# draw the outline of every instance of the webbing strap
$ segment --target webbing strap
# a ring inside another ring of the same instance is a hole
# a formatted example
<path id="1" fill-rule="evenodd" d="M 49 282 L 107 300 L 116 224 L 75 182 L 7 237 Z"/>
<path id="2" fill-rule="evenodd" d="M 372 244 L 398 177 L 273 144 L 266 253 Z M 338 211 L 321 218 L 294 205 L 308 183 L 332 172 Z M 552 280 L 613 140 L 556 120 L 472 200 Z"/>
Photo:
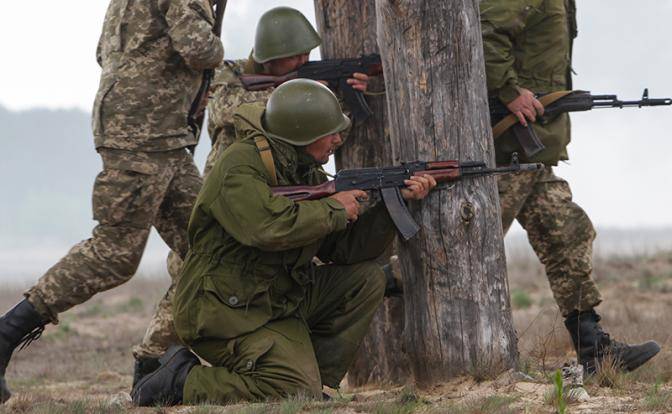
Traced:
<path id="1" fill-rule="evenodd" d="M 517 123 L 519 123 L 519 121 L 515 114 L 510 114 L 497 123 L 492 129 L 493 139 L 495 139 L 502 135 L 504 132 Z M 545 95 L 539 98 L 539 102 L 545 107 L 564 97 L 573 92 L 574 91 L 557 91 Z"/>
<path id="2" fill-rule="evenodd" d="M 278 185 L 277 175 L 272 154 L 270 145 L 267 139 L 263 136 L 259 135 L 260 136 L 255 137 L 255 143 L 259 151 L 260 156 L 263 163 L 271 178 L 271 183 L 274 187 Z"/>

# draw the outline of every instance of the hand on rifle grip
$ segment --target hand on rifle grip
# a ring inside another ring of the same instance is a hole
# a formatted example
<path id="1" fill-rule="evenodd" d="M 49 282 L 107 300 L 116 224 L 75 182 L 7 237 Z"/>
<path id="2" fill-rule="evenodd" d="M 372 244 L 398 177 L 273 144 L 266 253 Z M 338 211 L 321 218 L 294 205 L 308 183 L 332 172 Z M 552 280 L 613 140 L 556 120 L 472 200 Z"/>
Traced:
<path id="1" fill-rule="evenodd" d="M 359 199 L 361 199 L 365 201 L 368 200 L 368 195 L 365 191 L 357 190 L 349 190 L 333 194 L 330 198 L 337 200 L 345 208 L 348 219 L 348 221 L 353 222 L 357 220 L 359 213 L 360 204 Z"/>
<path id="2" fill-rule="evenodd" d="M 519 88 L 520 95 L 512 101 L 506 104 L 507 108 L 517 117 L 523 126 L 527 126 L 527 120 L 534 122 L 537 115 L 543 115 L 544 111 L 543 105 L 537 100 L 535 96 L 530 90 L 523 88 Z"/>

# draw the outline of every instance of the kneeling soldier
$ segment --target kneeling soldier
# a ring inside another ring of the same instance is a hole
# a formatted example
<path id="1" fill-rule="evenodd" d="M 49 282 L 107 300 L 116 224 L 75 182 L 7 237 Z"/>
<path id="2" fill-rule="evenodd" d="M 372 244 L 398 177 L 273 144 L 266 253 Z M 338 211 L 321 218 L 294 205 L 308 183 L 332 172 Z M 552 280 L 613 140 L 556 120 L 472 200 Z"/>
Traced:
<path id="1" fill-rule="evenodd" d="M 189 226 L 190 251 L 185 261 L 174 302 L 175 327 L 182 340 L 213 367 L 201 366 L 195 355 L 185 348 L 173 348 L 161 359 L 162 367 L 141 380 L 133 391 L 133 401 L 140 405 L 210 402 L 223 403 L 239 400 L 261 400 L 297 394 L 320 397 L 323 385 L 337 387 L 347 370 L 377 308 L 382 303 L 385 281 L 382 270 L 373 260 L 385 251 L 396 231 L 384 206 L 378 204 L 359 215 L 359 200 L 368 196 L 363 191 L 345 191 L 320 200 L 295 202 L 272 194 L 270 185 L 316 185 L 327 180 L 320 167 L 341 143 L 340 132 L 350 125 L 333 93 L 326 87 L 315 81 L 300 79 L 283 84 L 274 91 L 265 108 L 259 105 L 242 105 L 235 115 L 236 132 L 240 141 L 229 147 L 215 164 L 200 193 Z M 436 184 L 433 178 L 415 176 L 401 193 L 405 199 L 423 199 Z M 316 256 L 327 265 L 316 266 L 312 258 Z"/>

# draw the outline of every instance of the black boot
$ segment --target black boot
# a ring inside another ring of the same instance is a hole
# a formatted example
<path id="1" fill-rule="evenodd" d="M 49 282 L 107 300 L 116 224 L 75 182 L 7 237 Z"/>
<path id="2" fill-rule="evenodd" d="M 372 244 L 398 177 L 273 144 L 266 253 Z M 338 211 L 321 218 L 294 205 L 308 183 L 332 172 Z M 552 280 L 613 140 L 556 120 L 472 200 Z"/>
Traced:
<path id="1" fill-rule="evenodd" d="M 599 324 L 600 316 L 593 310 L 580 312 L 576 311 L 571 313 L 565 320 L 565 325 L 571 336 L 579 361 L 584 367 L 586 374 L 594 374 L 603 359 L 609 356 L 620 370 L 631 371 L 642 365 L 656 355 L 660 350 L 660 346 L 654 341 L 649 341 L 643 344 L 631 345 L 612 340 L 608 334 L 604 332 Z"/>
<path id="2" fill-rule="evenodd" d="M 160 367 L 155 371 L 141 379 L 132 390 L 131 395 L 134 404 L 138 406 L 153 406 L 160 405 L 169 406 L 176 405 L 182 402 L 183 394 L 183 388 L 185 384 L 188 373 L 194 366 L 199 365 L 199 359 L 185 347 L 181 346 L 173 346 L 159 359 Z"/>
<path id="3" fill-rule="evenodd" d="M 158 369 L 160 366 L 159 358 L 145 357 L 136 357 L 134 367 L 133 381 L 132 388 L 135 388 L 139 380 Z"/>
<path id="4" fill-rule="evenodd" d="M 44 328 L 46 322 L 30 303 L 24 299 L 0 318 L 0 403 L 3 403 L 10 398 L 11 394 L 6 384 L 4 376 L 13 352 L 17 346 L 23 343 L 22 349 L 29 345 L 32 341 L 38 339 Z"/>

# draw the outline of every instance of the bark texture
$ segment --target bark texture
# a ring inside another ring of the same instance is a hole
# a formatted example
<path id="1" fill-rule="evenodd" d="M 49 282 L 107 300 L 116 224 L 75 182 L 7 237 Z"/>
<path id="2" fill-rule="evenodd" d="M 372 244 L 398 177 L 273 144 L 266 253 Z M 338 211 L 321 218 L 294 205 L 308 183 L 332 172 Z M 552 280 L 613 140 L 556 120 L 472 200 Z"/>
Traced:
<path id="1" fill-rule="evenodd" d="M 403 324 L 403 300 L 399 298 L 386 298 L 384 303 L 375 316 L 369 331 L 348 374 L 349 385 L 358 386 L 371 383 L 384 384 L 395 384 L 402 383 L 408 378 L 410 371 L 407 360 L 401 349 Z M 318 30 L 323 40 L 321 52 L 323 58 L 348 58 L 370 53 L 378 53 L 375 10 L 375 0 L 314 0 Z M 392 161 L 385 96 L 366 96 L 374 115 L 363 123 L 353 126 L 345 143 L 336 154 L 337 169 L 357 168 L 390 165 Z M 382 77 L 371 78 L 369 91 L 381 91 L 384 87 Z M 386 258 L 380 260 L 385 263 Z"/>
<path id="2" fill-rule="evenodd" d="M 448 188 L 435 191 L 423 203 L 411 203 L 410 209 L 423 228 L 416 238 L 400 244 L 399 253 L 404 275 L 405 347 L 416 382 L 421 388 L 466 372 L 485 375 L 514 366 L 517 357 L 516 338 L 512 323 L 496 182 L 492 177 L 465 180 Z M 383 61 L 393 158 L 395 162 L 439 159 L 486 160 L 490 166 L 494 165 L 493 149 L 487 107 L 484 65 L 477 0 L 376 0 L 378 42 Z"/>

